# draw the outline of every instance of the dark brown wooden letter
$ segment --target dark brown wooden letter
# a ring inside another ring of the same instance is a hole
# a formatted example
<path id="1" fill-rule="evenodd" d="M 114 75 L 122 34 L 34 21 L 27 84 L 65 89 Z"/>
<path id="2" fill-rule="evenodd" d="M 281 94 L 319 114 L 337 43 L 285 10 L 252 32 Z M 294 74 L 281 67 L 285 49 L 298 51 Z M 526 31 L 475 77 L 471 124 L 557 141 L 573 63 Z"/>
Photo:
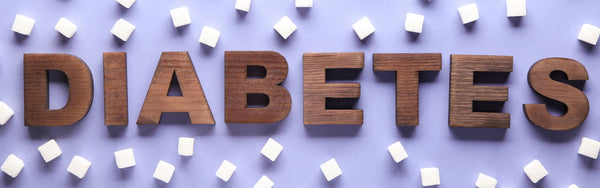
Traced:
<path id="1" fill-rule="evenodd" d="M 107 125 L 128 125 L 128 108 L 127 75 L 127 68 L 126 53 L 122 52 L 103 53 L 103 63 L 104 85 L 104 101 L 105 123 Z"/>

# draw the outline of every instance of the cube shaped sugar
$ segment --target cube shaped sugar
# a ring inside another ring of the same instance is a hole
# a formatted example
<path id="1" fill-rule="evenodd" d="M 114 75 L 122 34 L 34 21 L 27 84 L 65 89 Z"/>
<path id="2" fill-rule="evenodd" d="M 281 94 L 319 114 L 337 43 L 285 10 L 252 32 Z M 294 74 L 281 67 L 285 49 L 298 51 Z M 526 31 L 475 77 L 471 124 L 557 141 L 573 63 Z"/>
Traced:
<path id="1" fill-rule="evenodd" d="M 115 0 L 124 7 L 126 8 L 130 8 L 135 2 L 137 0 Z"/>
<path id="2" fill-rule="evenodd" d="M 123 41 L 127 41 L 130 36 L 135 29 L 135 26 L 127 21 L 121 18 L 114 24 L 111 30 L 111 33 Z"/>
<path id="3" fill-rule="evenodd" d="M 14 114 L 14 112 L 7 104 L 2 101 L 0 101 L 0 125 L 4 125 Z"/>
<path id="4" fill-rule="evenodd" d="M 526 15 L 526 0 L 506 0 L 507 16 L 508 17 L 521 17 Z"/>
<path id="5" fill-rule="evenodd" d="M 591 45 L 596 45 L 599 37 L 600 35 L 600 28 L 597 27 L 589 24 L 583 24 L 578 35 L 578 40 L 585 42 Z"/>
<path id="6" fill-rule="evenodd" d="M 486 175 L 482 173 L 480 173 L 477 179 L 476 183 L 476 187 L 481 188 L 495 188 L 497 184 L 497 180 L 494 178 Z"/>
<path id="7" fill-rule="evenodd" d="M 330 181 L 336 178 L 342 174 L 342 171 L 339 166 L 335 159 L 336 158 L 333 158 L 320 165 L 320 168 L 322 172 L 327 180 L 328 181 Z"/>
<path id="8" fill-rule="evenodd" d="M 220 33 L 219 31 L 213 28 L 206 26 L 204 26 L 201 33 L 199 40 L 200 43 L 204 44 L 213 48 L 215 48 L 219 39 Z"/>
<path id="9" fill-rule="evenodd" d="M 273 28 L 280 34 L 282 38 L 287 39 L 297 28 L 297 26 L 293 23 L 289 17 L 285 16 L 279 20 L 274 26 Z"/>
<path id="10" fill-rule="evenodd" d="M 567 188 L 579 188 L 576 184 L 572 184 Z"/>
<path id="11" fill-rule="evenodd" d="M 42 145 L 37 148 L 41 155 L 44 161 L 47 163 L 53 160 L 58 157 L 62 154 L 62 150 L 54 139 L 51 139 Z"/>
<path id="12" fill-rule="evenodd" d="M 184 137 L 180 137 L 179 139 L 178 150 L 178 154 L 182 156 L 191 156 L 193 155 L 194 147 L 194 138 Z"/>
<path id="13" fill-rule="evenodd" d="M 431 167 L 433 168 L 423 168 L 419 171 L 421 171 L 421 174 L 422 186 L 429 186 L 440 185 L 440 181 L 439 170 L 438 168 Z"/>
<path id="14" fill-rule="evenodd" d="M 188 8 L 186 6 L 182 6 L 184 7 L 181 7 L 173 9 L 170 10 L 170 13 L 174 27 L 178 27 L 190 24 L 191 23 L 191 19 Z"/>
<path id="15" fill-rule="evenodd" d="M 235 9 L 242 11 L 248 12 L 251 4 L 251 0 L 236 0 L 235 7 Z"/>
<path id="16" fill-rule="evenodd" d="M 13 154 L 10 154 L 4 162 L 0 168 L 2 171 L 13 178 L 16 178 L 20 173 L 24 167 L 24 162 L 19 158 Z"/>
<path id="17" fill-rule="evenodd" d="M 407 13 L 405 21 L 405 30 L 409 32 L 418 33 L 422 33 L 422 31 L 424 20 L 424 16 L 422 15 L 417 14 Z"/>
<path id="18" fill-rule="evenodd" d="M 407 152 L 405 150 L 400 142 L 395 142 L 387 147 L 387 149 L 390 154 L 395 162 L 398 163 L 407 158 L 408 156 Z"/>
<path id="19" fill-rule="evenodd" d="M 74 156 L 67 169 L 67 171 L 79 178 L 81 179 L 84 178 L 87 172 L 91 165 L 91 162 L 84 158 L 80 156 L 76 155 L 77 156 Z"/>
<path id="20" fill-rule="evenodd" d="M 528 164 L 524 167 L 524 171 L 530 180 L 534 183 L 536 183 L 543 178 L 548 174 L 548 172 L 544 167 L 539 160 L 535 159 L 533 161 Z"/>
<path id="21" fill-rule="evenodd" d="M 586 137 L 583 137 L 579 148 L 578 151 L 579 154 L 590 158 L 597 159 L 598 155 L 600 151 L 600 142 L 597 141 Z"/>
<path id="22" fill-rule="evenodd" d="M 75 33 L 77 30 L 77 26 L 73 23 L 67 19 L 61 17 L 57 23 L 54 28 L 60 33 L 67 38 L 71 38 Z"/>
<path id="23" fill-rule="evenodd" d="M 35 20 L 26 16 L 25 16 L 18 14 L 15 17 L 11 30 L 17 33 L 24 35 L 30 35 L 35 23 Z"/>
<path id="24" fill-rule="evenodd" d="M 230 179 L 232 175 L 235 171 L 236 170 L 236 166 L 230 162 L 226 160 L 224 160 L 216 172 L 216 176 L 218 177 L 225 182 L 226 182 Z"/>
<path id="25" fill-rule="evenodd" d="M 295 0 L 295 6 L 299 8 L 301 7 L 305 8 L 312 7 L 313 5 L 313 0 Z"/>
<path id="26" fill-rule="evenodd" d="M 260 179 L 258 181 L 253 187 L 254 188 L 270 188 L 274 186 L 274 182 L 265 175 L 262 175 Z"/>
<path id="27" fill-rule="evenodd" d="M 160 160 L 153 174 L 153 177 L 166 183 L 169 183 L 174 173 L 175 169 L 175 167 L 171 164 L 164 161 Z"/>
<path id="28" fill-rule="evenodd" d="M 375 28 L 374 27 L 371 23 L 369 19 L 366 17 L 364 17 L 359 20 L 360 21 L 355 22 L 352 26 L 356 34 L 359 38 L 361 40 L 362 40 L 370 35 L 375 32 Z"/>
<path id="29" fill-rule="evenodd" d="M 475 2 L 470 4 L 466 5 L 458 8 L 459 13 L 463 24 L 465 24 L 470 23 L 479 19 L 479 15 L 478 8 Z"/>
<path id="30" fill-rule="evenodd" d="M 268 139 L 268 140 L 260 151 L 260 153 L 272 161 L 275 161 L 279 155 L 283 148 L 283 146 L 273 139 L 271 138 Z"/>
<path id="31" fill-rule="evenodd" d="M 127 148 L 129 149 L 125 149 L 114 152 L 115 161 L 118 169 L 121 169 L 131 167 L 136 165 L 135 159 L 134 152 L 132 148 Z"/>

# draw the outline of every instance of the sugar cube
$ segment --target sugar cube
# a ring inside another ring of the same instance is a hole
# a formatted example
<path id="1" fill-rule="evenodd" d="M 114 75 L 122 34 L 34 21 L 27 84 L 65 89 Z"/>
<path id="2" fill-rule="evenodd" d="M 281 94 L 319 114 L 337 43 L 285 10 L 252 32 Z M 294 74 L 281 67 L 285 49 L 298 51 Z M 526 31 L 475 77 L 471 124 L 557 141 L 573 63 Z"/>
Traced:
<path id="1" fill-rule="evenodd" d="M 188 8 L 186 6 L 182 6 L 184 7 L 181 7 L 173 9 L 170 10 L 170 13 L 174 27 L 178 27 L 190 24 L 191 22 L 191 20 Z"/>
<path id="2" fill-rule="evenodd" d="M 206 26 L 204 26 L 201 33 L 199 40 L 199 42 L 204 44 L 213 48 L 216 46 L 219 39 L 220 33 L 219 31 L 213 28 Z"/>
<path id="3" fill-rule="evenodd" d="M 42 145 L 37 148 L 41 155 L 44 161 L 47 163 L 53 160 L 58 157 L 62 154 L 62 150 L 54 139 L 51 139 Z"/>
<path id="4" fill-rule="evenodd" d="M 497 180 L 494 178 L 486 175 L 482 173 L 480 173 L 477 179 L 476 183 L 476 187 L 481 188 L 495 188 L 497 184 Z"/>
<path id="5" fill-rule="evenodd" d="M 479 15 L 478 8 L 475 2 L 470 4 L 466 5 L 458 8 L 459 13 L 463 24 L 465 24 L 470 23 L 479 19 Z"/>
<path id="6" fill-rule="evenodd" d="M 585 42 L 591 45 L 596 45 L 599 37 L 600 35 L 600 28 L 597 27 L 589 24 L 583 24 L 578 35 L 578 40 Z"/>
<path id="7" fill-rule="evenodd" d="M 364 17 L 359 20 L 360 21 L 355 22 L 352 26 L 359 39 L 362 40 L 370 35 L 375 32 L 375 28 L 374 27 L 371 23 L 370 20 L 366 17 Z"/>
<path id="8" fill-rule="evenodd" d="M 579 154 L 582 155 L 586 156 L 590 158 L 597 159 L 599 151 L 600 151 L 600 142 L 597 141 L 586 137 L 583 137 L 579 148 L 578 151 Z"/>
<path id="9" fill-rule="evenodd" d="M 19 158 L 13 154 L 10 154 L 4 162 L 0 168 L 2 171 L 13 178 L 16 178 L 20 173 L 24 167 L 24 162 Z"/>
<path id="10" fill-rule="evenodd" d="M 71 38 L 75 33 L 77 30 L 77 26 L 66 18 L 61 17 L 57 23 L 54 28 L 60 33 L 67 38 Z"/>
<path id="11" fill-rule="evenodd" d="M 342 171 L 339 166 L 335 159 L 336 158 L 333 158 L 320 165 L 320 168 L 322 172 L 327 180 L 328 181 L 330 181 L 336 178 L 342 174 Z"/>
<path id="12" fill-rule="evenodd" d="M 268 140 L 260 151 L 260 153 L 272 161 L 275 161 L 279 155 L 283 148 L 283 146 L 273 139 L 271 138 L 268 139 Z"/>
<path id="13" fill-rule="evenodd" d="M 121 18 L 114 24 L 111 30 L 111 33 L 123 41 L 127 41 L 130 36 L 134 30 L 135 28 L 135 26 L 127 21 Z"/>
<path id="14" fill-rule="evenodd" d="M 521 17 L 526 15 L 526 0 L 506 0 L 507 12 L 507 17 Z"/>
<path id="15" fill-rule="evenodd" d="M 230 179 L 232 175 L 235 171 L 236 170 L 236 166 L 230 162 L 226 160 L 224 160 L 216 172 L 216 176 L 218 177 L 225 182 L 226 182 Z"/>
<path id="16" fill-rule="evenodd" d="M 127 148 L 129 149 L 125 149 L 114 152 L 115 161 L 118 169 L 121 169 L 131 167 L 136 165 L 135 159 L 134 152 L 132 148 Z"/>
<path id="17" fill-rule="evenodd" d="M 533 161 L 528 164 L 524 167 L 524 171 L 530 180 L 534 183 L 536 183 L 543 178 L 548 174 L 548 172 L 544 167 L 539 160 L 535 159 Z"/>
<path id="18" fill-rule="evenodd" d="M 194 138 L 184 137 L 180 137 L 179 139 L 178 150 L 178 154 L 182 156 L 191 156 L 193 155 L 194 147 Z"/>
<path id="19" fill-rule="evenodd" d="M 407 152 L 405 150 L 400 142 L 395 142 L 387 147 L 388 151 L 392 157 L 395 162 L 398 163 L 407 158 L 408 156 Z"/>
<path id="20" fill-rule="evenodd" d="M 74 156 L 67 169 L 67 171 L 79 178 L 81 179 L 84 178 L 87 172 L 91 165 L 91 162 L 84 158 L 80 156 L 76 155 L 77 156 Z"/>
<path id="21" fill-rule="evenodd" d="M 567 188 L 579 188 L 576 184 L 572 184 Z"/>
<path id="22" fill-rule="evenodd" d="M 433 167 L 431 168 L 423 168 L 419 171 L 421 171 L 421 175 L 422 185 L 425 186 L 429 186 L 440 185 L 440 181 L 439 170 L 438 168 Z"/>
<path id="23" fill-rule="evenodd" d="M 14 112 L 7 104 L 2 101 L 0 101 L 0 125 L 4 125 L 14 114 Z"/>
<path id="24" fill-rule="evenodd" d="M 254 188 L 270 188 L 274 186 L 274 182 L 265 175 L 262 175 L 260 179 L 258 181 L 253 187 Z"/>
<path id="25" fill-rule="evenodd" d="M 297 26 L 293 23 L 289 17 L 285 16 L 279 20 L 274 26 L 273 28 L 283 37 L 281 38 L 287 39 L 297 28 Z"/>
<path id="26" fill-rule="evenodd" d="M 137 0 L 115 0 L 124 7 L 126 8 L 130 8 L 135 2 Z"/>
<path id="27" fill-rule="evenodd" d="M 295 6 L 300 8 L 301 7 L 306 7 L 304 8 L 311 7 L 313 6 L 313 0 L 295 0 Z"/>
<path id="28" fill-rule="evenodd" d="M 235 9 L 242 11 L 248 12 L 251 4 L 251 0 L 236 0 L 235 7 Z"/>
<path id="29" fill-rule="evenodd" d="M 153 174 L 153 177 L 166 183 L 169 183 L 173 175 L 175 170 L 175 166 L 167 162 L 160 160 Z"/>
<path id="30" fill-rule="evenodd" d="M 422 31 L 424 20 L 424 16 L 422 15 L 417 14 L 407 13 L 405 21 L 405 30 L 409 32 L 418 33 L 422 33 Z"/>
<path id="31" fill-rule="evenodd" d="M 26 16 L 25 16 L 18 14 L 15 17 L 11 30 L 17 33 L 24 35 L 30 35 L 35 23 L 35 20 Z"/>

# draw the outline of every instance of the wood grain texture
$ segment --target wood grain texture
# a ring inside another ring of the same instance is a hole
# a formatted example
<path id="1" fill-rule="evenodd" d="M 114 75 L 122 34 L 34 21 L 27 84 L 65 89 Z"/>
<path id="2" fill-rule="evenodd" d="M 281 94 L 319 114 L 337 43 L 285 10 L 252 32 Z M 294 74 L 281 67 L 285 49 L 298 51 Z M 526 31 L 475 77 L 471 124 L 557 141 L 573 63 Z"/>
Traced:
<path id="1" fill-rule="evenodd" d="M 128 125 L 128 103 L 127 70 L 126 52 L 112 52 L 110 53 L 103 53 L 103 65 L 104 87 L 104 103 L 105 121 L 105 125 Z"/>
<path id="2" fill-rule="evenodd" d="M 396 71 L 396 126 L 417 126 L 419 123 L 419 71 L 440 71 L 442 62 L 440 53 L 394 53 L 390 54 L 382 53 L 373 54 L 373 71 Z"/>
<path id="3" fill-rule="evenodd" d="M 161 56 L 151 83 L 138 119 L 136 124 L 159 124 L 163 112 L 187 112 L 192 124 L 214 124 L 215 122 L 194 68 L 188 52 L 163 52 Z M 168 92 L 174 73 L 178 80 L 182 96 L 168 96 Z"/>
<path id="4" fill-rule="evenodd" d="M 364 53 L 360 52 L 353 52 L 351 53 L 305 53 L 303 56 L 303 78 L 304 116 L 303 120 L 305 125 L 362 125 L 363 121 L 363 111 L 355 109 L 326 109 L 325 104 L 327 98 L 360 98 L 360 83 L 326 83 L 326 79 L 325 75 L 326 69 L 362 69 L 364 66 Z"/>
<path id="5" fill-rule="evenodd" d="M 546 104 L 524 104 L 523 109 L 526 116 L 532 124 L 546 129 L 560 131 L 572 129 L 581 125 L 587 117 L 589 110 L 589 102 L 586 96 L 582 91 L 575 87 L 552 79 L 549 75 L 554 71 L 560 71 L 566 74 L 568 80 L 589 80 L 587 71 L 584 66 L 575 60 L 563 58 L 547 58 L 539 61 L 532 65 L 528 74 L 528 82 L 531 88 L 537 93 L 550 99 L 558 101 L 566 105 L 567 109 L 566 113 L 561 116 L 553 116 L 547 111 Z"/>
<path id="6" fill-rule="evenodd" d="M 496 86 L 474 85 L 474 72 L 512 72 L 513 62 L 512 56 L 465 55 L 451 55 L 450 93 L 449 114 L 449 126 L 456 127 L 479 127 L 506 128 L 510 128 L 510 114 L 506 113 L 484 112 L 473 112 L 473 101 L 508 101 L 508 87 L 500 86 Z"/>
<path id="7" fill-rule="evenodd" d="M 89 110 L 93 97 L 93 86 L 92 75 L 87 65 L 78 57 L 66 54 L 24 54 L 24 96 L 25 126 L 62 126 L 74 124 L 83 118 Z M 49 110 L 48 74 L 48 70 L 55 70 L 64 72 L 68 80 L 68 99 L 66 104 L 62 109 L 53 110 Z"/>
<path id="8" fill-rule="evenodd" d="M 283 119 L 289 114 L 291 107 L 291 97 L 287 89 L 280 85 L 287 78 L 288 68 L 287 62 L 283 56 L 276 52 L 268 51 L 225 51 L 225 123 L 271 123 L 279 121 Z M 248 108 L 247 94 L 258 93 L 265 94 L 269 99 L 267 106 L 259 108 Z M 248 79 L 248 66 L 261 66 L 265 68 L 266 74 L 264 78 L 260 79 Z"/>

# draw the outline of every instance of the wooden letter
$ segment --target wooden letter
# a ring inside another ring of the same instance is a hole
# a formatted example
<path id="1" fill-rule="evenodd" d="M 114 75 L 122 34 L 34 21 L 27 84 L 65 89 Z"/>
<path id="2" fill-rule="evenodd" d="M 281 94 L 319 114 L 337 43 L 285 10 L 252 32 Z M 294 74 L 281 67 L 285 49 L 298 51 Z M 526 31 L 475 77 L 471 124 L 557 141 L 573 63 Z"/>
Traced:
<path id="1" fill-rule="evenodd" d="M 510 128 L 510 114 L 506 113 L 482 112 L 473 112 L 473 101 L 508 101 L 508 87 L 492 86 L 474 85 L 474 72 L 512 72 L 512 65 L 513 61 L 512 56 L 495 56 L 473 55 L 451 55 L 450 93 L 449 114 L 449 126 L 458 127 L 479 127 L 506 128 Z"/>
<path id="2" fill-rule="evenodd" d="M 104 101 L 105 123 L 107 125 L 128 125 L 128 108 L 127 75 L 127 70 L 126 53 L 122 52 L 103 53 L 103 59 L 104 89 Z"/>
<path id="3" fill-rule="evenodd" d="M 303 59 L 303 77 L 304 117 L 304 125 L 337 125 L 335 124 L 360 125 L 363 123 L 363 111 L 352 109 L 326 109 L 326 98 L 360 98 L 360 83 L 326 83 L 326 69 L 362 69 L 364 66 L 364 53 L 360 52 L 354 53 L 305 53 Z"/>
<path id="4" fill-rule="evenodd" d="M 86 115 L 90 108 L 93 96 L 93 82 L 91 73 L 88 67 L 82 60 L 75 56 L 64 54 L 24 54 L 24 90 L 25 126 L 62 126 L 74 124 L 80 120 Z M 48 87 L 48 70 L 55 70 L 64 72 L 68 80 L 69 93 L 67 103 L 62 109 L 54 110 L 49 110 Z"/>
<path id="5" fill-rule="evenodd" d="M 284 87 L 279 85 L 285 80 L 288 70 L 288 66 L 285 58 L 278 53 L 267 51 L 225 51 L 225 123 L 270 123 L 279 121 L 285 118 L 288 114 L 291 108 L 291 98 L 289 92 Z M 247 94 L 259 93 L 266 95 L 269 100 L 267 106 L 260 108 L 248 108 Z M 261 66 L 265 68 L 266 74 L 264 78 L 260 79 L 248 79 L 248 66 Z"/>
<path id="6" fill-rule="evenodd" d="M 162 112 L 187 112 L 192 124 L 214 124 L 215 122 L 193 65 L 188 52 L 163 52 L 160 59 L 139 116 L 136 124 L 159 124 L 161 118 Z M 178 80 L 182 96 L 168 96 L 168 91 L 174 74 Z"/>
<path id="7" fill-rule="evenodd" d="M 525 113 L 530 122 L 535 125 L 546 129 L 559 131 L 572 129 L 582 124 L 585 120 L 589 111 L 589 103 L 585 94 L 577 88 L 570 85 L 553 80 L 549 75 L 554 71 L 560 71 L 566 74 L 568 80 L 588 80 L 588 74 L 584 66 L 575 60 L 563 58 L 547 58 L 539 61 L 532 65 L 528 74 L 528 82 L 531 88 L 537 93 L 548 98 L 558 101 L 565 104 L 567 108 L 565 115 L 557 117 L 548 113 L 545 104 L 524 104 L 523 107 Z"/>
<path id="8" fill-rule="evenodd" d="M 415 126 L 419 124 L 419 71 L 437 71 L 441 70 L 441 54 L 437 53 L 426 53 L 422 54 L 416 53 L 409 53 L 405 54 L 401 53 L 396 53 L 392 54 L 373 54 L 373 67 L 374 71 L 396 71 L 396 126 Z"/>

